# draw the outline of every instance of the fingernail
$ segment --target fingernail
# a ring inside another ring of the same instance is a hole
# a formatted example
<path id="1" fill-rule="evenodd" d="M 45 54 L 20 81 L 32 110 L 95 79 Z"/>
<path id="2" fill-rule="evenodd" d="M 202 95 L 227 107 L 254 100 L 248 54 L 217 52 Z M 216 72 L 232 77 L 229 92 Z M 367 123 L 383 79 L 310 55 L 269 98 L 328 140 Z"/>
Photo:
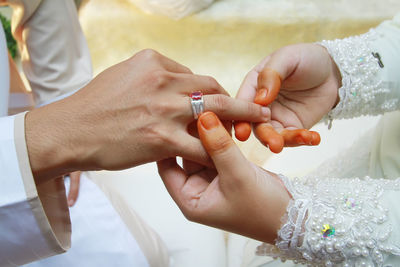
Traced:
<path id="1" fill-rule="evenodd" d="M 320 135 L 316 132 L 312 132 L 312 140 L 311 145 L 319 145 L 321 141 Z"/>
<path id="2" fill-rule="evenodd" d="M 265 89 L 261 89 L 257 91 L 256 98 L 266 98 L 267 96 L 267 92 L 269 92 Z"/>
<path id="3" fill-rule="evenodd" d="M 265 89 L 261 89 L 257 91 L 254 102 L 257 104 L 264 105 L 266 105 L 267 95 L 268 91 Z"/>
<path id="4" fill-rule="evenodd" d="M 202 114 L 199 119 L 200 121 L 200 122 L 205 129 L 210 130 L 219 126 L 219 121 L 217 117 L 214 113 L 210 112 L 206 112 Z"/>
<path id="5" fill-rule="evenodd" d="M 270 114 L 270 109 L 266 107 L 262 107 L 261 110 L 262 108 L 262 114 L 263 116 L 268 118 L 269 120 Z"/>
<path id="6" fill-rule="evenodd" d="M 71 207 L 73 206 L 75 202 L 73 201 L 75 200 L 68 200 L 68 206 Z"/>

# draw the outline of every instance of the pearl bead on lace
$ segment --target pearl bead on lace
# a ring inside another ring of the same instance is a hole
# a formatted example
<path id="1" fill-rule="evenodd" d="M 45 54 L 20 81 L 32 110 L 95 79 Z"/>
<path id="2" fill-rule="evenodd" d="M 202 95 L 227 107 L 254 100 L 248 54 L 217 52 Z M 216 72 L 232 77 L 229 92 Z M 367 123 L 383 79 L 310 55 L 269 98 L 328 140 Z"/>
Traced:
<path id="1" fill-rule="evenodd" d="M 398 99 L 392 99 L 386 96 L 390 95 L 390 90 L 386 88 L 377 75 L 381 68 L 379 60 L 373 56 L 369 43 L 374 40 L 379 36 L 373 29 L 369 33 L 340 40 L 328 41 L 322 41 L 320 44 L 326 48 L 334 60 L 340 70 L 342 77 L 342 86 L 339 90 L 340 101 L 334 109 L 326 116 L 331 120 L 334 118 L 350 118 L 357 117 L 361 115 L 377 115 L 387 111 L 393 111 L 399 108 L 400 102 Z"/>

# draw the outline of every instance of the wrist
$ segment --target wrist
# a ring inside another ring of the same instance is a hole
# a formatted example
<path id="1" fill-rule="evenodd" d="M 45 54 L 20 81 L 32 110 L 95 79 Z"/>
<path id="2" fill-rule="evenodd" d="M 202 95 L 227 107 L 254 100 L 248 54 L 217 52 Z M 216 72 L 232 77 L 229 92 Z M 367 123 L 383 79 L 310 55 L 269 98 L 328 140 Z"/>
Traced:
<path id="1" fill-rule="evenodd" d="M 74 137 L 71 132 L 70 127 L 73 122 L 72 114 L 64 109 L 62 104 L 58 102 L 34 110 L 26 114 L 25 121 L 25 136 L 30 164 L 33 175 L 37 184 L 45 182 L 50 179 L 61 176 L 70 172 L 77 170 L 77 156 L 74 152 L 73 142 L 72 138 Z"/>
<path id="2" fill-rule="evenodd" d="M 264 218 L 261 220 L 262 224 L 261 226 L 264 230 L 264 236 L 260 236 L 259 240 L 267 243 L 274 244 L 278 236 L 278 232 L 281 228 L 283 223 L 282 220 L 284 217 L 291 199 L 291 196 L 281 179 L 275 173 L 267 172 L 269 181 L 268 192 L 263 193 L 268 198 L 264 200 L 266 210 L 263 213 Z"/>
<path id="3" fill-rule="evenodd" d="M 322 48 L 323 52 L 322 51 L 321 57 L 327 58 L 328 59 L 325 67 L 326 67 L 329 72 L 328 79 L 324 82 L 327 86 L 328 91 L 327 93 L 329 96 L 330 101 L 329 102 L 327 107 L 328 111 L 329 111 L 335 108 L 340 101 L 339 89 L 342 87 L 342 76 L 340 70 L 332 56 L 327 48 L 323 43 L 317 43 L 316 45 L 321 48 Z"/>
<path id="4" fill-rule="evenodd" d="M 329 55 L 329 56 L 331 60 L 332 71 L 332 75 L 334 80 L 334 93 L 336 96 L 335 101 L 331 109 L 335 108 L 339 102 L 340 101 L 339 90 L 342 86 L 342 76 L 338 67 L 336 63 L 333 58 Z"/>

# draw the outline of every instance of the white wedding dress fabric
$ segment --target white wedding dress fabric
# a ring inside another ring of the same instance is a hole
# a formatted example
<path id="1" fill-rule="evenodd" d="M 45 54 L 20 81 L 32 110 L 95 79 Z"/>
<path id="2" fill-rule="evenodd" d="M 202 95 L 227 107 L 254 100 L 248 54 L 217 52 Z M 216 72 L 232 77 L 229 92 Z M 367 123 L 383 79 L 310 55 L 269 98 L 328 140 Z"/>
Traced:
<path id="1" fill-rule="evenodd" d="M 282 175 L 280 176 L 293 198 L 288 207 L 275 246 L 264 244 L 257 247 L 257 256 L 266 255 L 294 261 L 283 266 L 288 266 L 299 263 L 311 266 L 400 266 L 400 208 L 396 207 L 400 200 L 400 112 L 400 69 L 400 14 L 391 21 L 384 22 L 378 27 L 363 35 L 339 40 L 320 42 L 326 47 L 342 73 L 342 86 L 339 90 L 340 102 L 328 115 L 327 120 L 357 117 L 355 116 L 385 114 L 374 131 L 367 132 L 355 145 L 336 158 L 332 159 L 306 178 L 292 180 Z M 253 266 L 280 266 L 279 262 L 272 262 Z"/>
<path id="2" fill-rule="evenodd" d="M 215 0 L 129 0 L 133 3 L 147 13 L 158 14 L 170 17 L 176 19 L 180 19 L 194 13 L 199 11 L 207 7 L 212 4 Z"/>
<path id="3" fill-rule="evenodd" d="M 227 266 L 225 243 L 225 235 L 223 231 L 200 224 L 188 221 L 184 216 L 170 196 L 158 174 L 156 163 L 149 163 L 130 169 L 116 172 L 104 171 L 90 173 L 91 177 L 108 188 L 111 198 L 117 196 L 121 196 L 122 200 L 120 203 L 125 203 L 125 208 L 130 207 L 158 234 L 168 250 L 168 254 L 170 258 L 170 267 L 222 267 Z"/>

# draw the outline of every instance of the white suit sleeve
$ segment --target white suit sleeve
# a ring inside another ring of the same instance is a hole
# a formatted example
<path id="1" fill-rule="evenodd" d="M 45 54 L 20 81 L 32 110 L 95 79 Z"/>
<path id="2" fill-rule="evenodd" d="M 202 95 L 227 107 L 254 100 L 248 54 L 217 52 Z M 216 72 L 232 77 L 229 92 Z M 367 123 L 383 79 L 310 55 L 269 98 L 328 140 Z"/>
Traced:
<path id="1" fill-rule="evenodd" d="M 46 257 L 64 252 L 70 247 L 70 238 L 71 228 L 68 209 L 65 194 L 65 190 L 62 178 L 56 179 L 44 184 L 36 185 L 30 167 L 25 139 L 24 122 L 25 112 L 14 117 L 6 117 L 0 118 L 0 200 L 0 266 L 9 266 L 20 265 Z"/>
<path id="2" fill-rule="evenodd" d="M 351 118 L 363 115 L 377 115 L 386 112 L 400 109 L 400 13 L 393 20 L 384 22 L 376 28 L 363 35 L 351 37 L 339 40 L 321 42 L 321 45 L 325 46 L 337 65 L 342 75 L 342 86 L 339 90 L 340 101 L 336 107 L 327 115 L 329 119 Z"/>
<path id="3" fill-rule="evenodd" d="M 37 105 L 42 105 L 63 95 L 72 93 L 86 85 L 92 79 L 92 69 L 90 55 L 88 47 L 80 25 L 76 7 L 73 0 L 9 0 L 10 4 L 13 8 L 13 33 L 18 42 L 21 53 L 21 58 L 23 70 L 30 84 L 32 90 L 34 94 Z"/>

